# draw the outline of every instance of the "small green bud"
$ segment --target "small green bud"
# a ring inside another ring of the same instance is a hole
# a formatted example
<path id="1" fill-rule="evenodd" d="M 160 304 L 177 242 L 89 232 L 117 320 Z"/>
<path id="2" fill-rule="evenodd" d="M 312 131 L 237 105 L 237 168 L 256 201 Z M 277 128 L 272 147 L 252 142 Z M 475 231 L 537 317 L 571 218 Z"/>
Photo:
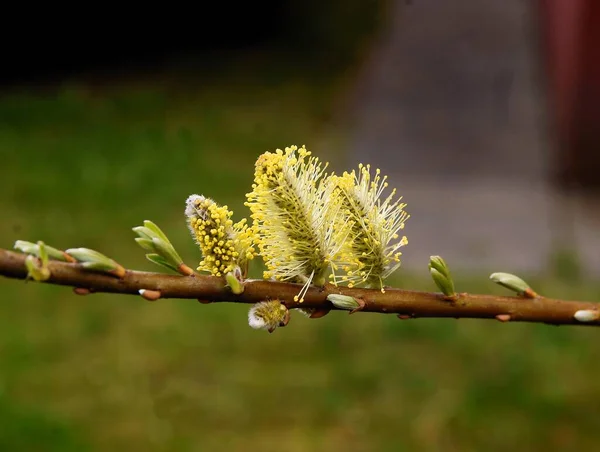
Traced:
<path id="1" fill-rule="evenodd" d="M 17 240 L 14 245 L 14 249 L 16 249 L 20 251 L 25 254 L 32 254 L 37 256 L 39 252 L 38 245 L 35 244 L 31 242 L 19 240 Z"/>
<path id="2" fill-rule="evenodd" d="M 80 263 L 82 267 L 91 270 L 112 273 L 120 277 L 124 277 L 125 271 L 123 267 L 113 260 L 102 254 L 94 250 L 83 248 L 74 248 L 72 249 L 66 250 L 66 253 L 73 257 Z"/>
<path id="3" fill-rule="evenodd" d="M 14 249 L 18 250 L 25 254 L 31 254 L 40 257 L 40 245 L 35 243 L 19 240 L 17 240 L 14 245 Z M 69 261 L 63 252 L 47 245 L 44 245 L 48 258 L 53 260 L 64 261 L 62 262 Z"/>
<path id="4" fill-rule="evenodd" d="M 151 261 L 159 265 L 175 271 L 181 274 L 188 275 L 193 274 L 193 271 L 183 264 L 183 261 L 167 237 L 157 225 L 149 220 L 144 220 L 144 226 L 133 227 L 132 229 L 139 237 L 134 240 L 145 250 L 151 252 L 145 256 Z"/>
<path id="5" fill-rule="evenodd" d="M 337 308 L 351 311 L 361 307 L 361 304 L 353 297 L 345 295 L 339 294 L 329 294 L 326 299 L 331 302 Z"/>
<path id="6" fill-rule="evenodd" d="M 578 321 L 583 323 L 596 321 L 596 320 L 600 319 L 600 312 L 597 310 L 579 310 L 574 314 L 574 318 Z"/>
<path id="7" fill-rule="evenodd" d="M 153 237 L 152 242 L 156 253 L 162 256 L 174 266 L 177 267 L 182 263 L 182 260 L 171 244 L 171 243 L 162 239 L 158 237 Z"/>
<path id="8" fill-rule="evenodd" d="M 79 262 L 94 262 L 99 261 L 114 262 L 109 258 L 102 254 L 94 250 L 89 249 L 85 248 L 73 248 L 65 251 Z"/>
<path id="9" fill-rule="evenodd" d="M 28 271 L 27 277 L 32 279 L 36 281 L 45 281 L 49 279 L 51 275 L 50 271 L 47 266 L 43 265 L 41 259 L 36 257 L 32 255 L 28 255 L 25 260 L 25 265 Z"/>
<path id="10" fill-rule="evenodd" d="M 452 297 L 456 295 L 453 282 L 451 278 L 439 272 L 436 268 L 430 267 L 430 274 L 434 282 L 438 288 L 444 295 L 448 297 Z"/>
<path id="11" fill-rule="evenodd" d="M 80 265 L 84 268 L 89 270 L 93 270 L 103 272 L 109 272 L 116 271 L 117 267 L 110 263 L 102 261 L 90 261 L 86 262 L 81 262 Z"/>
<path id="12" fill-rule="evenodd" d="M 456 295 L 453 281 L 449 268 L 444 260 L 441 256 L 430 256 L 428 267 L 432 278 L 439 290 L 447 297 L 453 297 Z"/>
<path id="13" fill-rule="evenodd" d="M 450 272 L 448 267 L 444 260 L 441 256 L 430 256 L 429 267 L 429 269 L 433 268 L 443 275 L 446 276 L 450 276 Z"/>
<path id="14" fill-rule="evenodd" d="M 240 294 L 244 292 L 244 285 L 243 285 L 241 269 L 238 267 L 236 267 L 233 272 L 228 272 L 225 276 L 226 281 L 228 286 L 234 294 Z"/>
<path id="15" fill-rule="evenodd" d="M 515 292 L 521 296 L 526 296 L 530 298 L 535 298 L 536 295 L 525 281 L 515 275 L 501 272 L 497 272 L 490 275 L 490 279 L 497 284 Z"/>

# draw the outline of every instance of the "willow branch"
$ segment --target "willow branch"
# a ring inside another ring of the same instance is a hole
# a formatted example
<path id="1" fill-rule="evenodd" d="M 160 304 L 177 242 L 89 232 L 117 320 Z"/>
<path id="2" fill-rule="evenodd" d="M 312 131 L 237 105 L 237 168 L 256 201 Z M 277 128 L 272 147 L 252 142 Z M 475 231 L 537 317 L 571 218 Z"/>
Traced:
<path id="1" fill-rule="evenodd" d="M 576 325 L 599 326 L 600 320 L 594 320 L 583 323 L 574 318 L 575 312 L 583 310 L 597 312 L 598 303 L 559 300 L 539 296 L 533 299 L 518 297 L 466 294 L 458 294 L 455 300 L 449 301 L 443 294 L 399 289 L 386 289 L 385 293 L 375 289 L 338 287 L 328 284 L 323 289 L 313 288 L 308 291 L 302 303 L 294 302 L 294 296 L 298 293 L 300 286 L 295 284 L 258 280 L 246 280 L 244 293 L 237 295 L 233 294 L 221 278 L 209 276 L 184 276 L 127 270 L 123 278 L 82 269 L 78 264 L 52 261 L 48 264 L 50 276 L 44 283 L 67 286 L 97 292 L 139 295 L 141 289 L 160 292 L 160 298 L 195 299 L 207 302 L 221 302 L 254 303 L 269 299 L 279 299 L 289 308 L 305 308 L 336 309 L 327 299 L 328 294 L 341 294 L 353 297 L 365 304 L 360 311 L 395 314 L 404 319 L 413 318 L 464 318 L 495 319 L 503 321 L 531 322 L 558 325 Z M 0 249 L 0 275 L 10 278 L 26 279 L 25 255 Z"/>

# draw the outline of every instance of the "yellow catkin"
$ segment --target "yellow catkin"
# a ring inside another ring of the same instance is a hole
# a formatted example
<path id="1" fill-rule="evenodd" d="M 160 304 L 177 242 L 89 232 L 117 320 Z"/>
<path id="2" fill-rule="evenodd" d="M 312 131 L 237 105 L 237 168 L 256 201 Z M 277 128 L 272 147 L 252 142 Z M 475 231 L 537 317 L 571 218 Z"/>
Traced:
<path id="1" fill-rule="evenodd" d="M 256 303 L 250 309 L 248 313 L 248 321 L 251 328 L 258 329 L 264 329 L 270 332 L 274 331 L 277 327 L 284 326 L 287 324 L 289 317 L 288 309 L 278 300 L 270 300 Z"/>
<path id="2" fill-rule="evenodd" d="M 278 149 L 274 152 L 266 152 L 257 159 L 252 193 L 247 194 L 248 201 L 246 204 L 251 210 L 258 248 L 267 268 L 263 277 L 305 284 L 296 298 L 302 302 L 303 296 L 310 285 L 322 286 L 348 232 L 348 226 L 337 227 L 337 210 L 340 204 L 331 200 L 331 189 L 326 180 L 325 170 L 328 163 L 323 164 L 304 147 L 289 146 L 283 150 Z"/>
<path id="3" fill-rule="evenodd" d="M 231 219 L 232 213 L 226 206 L 219 206 L 212 199 L 197 195 L 191 195 L 186 202 L 186 213 L 188 226 L 203 254 L 203 260 L 199 263 L 198 271 L 206 271 L 215 276 L 223 276 L 239 267 L 245 277 L 247 271 L 248 262 L 256 256 L 253 244 L 253 232 L 244 219 L 234 224 Z"/>
<path id="4" fill-rule="evenodd" d="M 353 222 L 346 246 L 339 251 L 345 253 L 345 260 L 350 263 L 342 267 L 343 275 L 335 274 L 335 278 L 351 287 L 363 283 L 369 287 L 379 287 L 383 292 L 383 280 L 400 266 L 400 248 L 407 244 L 407 237 L 400 238 L 399 234 L 409 216 L 404 210 L 406 204 L 402 203 L 400 198 L 395 198 L 396 192 L 395 188 L 385 199 L 382 199 L 383 190 L 388 187 L 387 177 L 381 177 L 379 168 L 375 172 L 375 177 L 371 176 L 370 166 L 360 164 L 358 170 L 358 175 L 354 170 L 350 173 L 346 172 L 341 176 L 333 176 L 329 181 L 334 187 L 334 194 L 341 199 L 340 213 L 344 218 L 353 220 Z"/>

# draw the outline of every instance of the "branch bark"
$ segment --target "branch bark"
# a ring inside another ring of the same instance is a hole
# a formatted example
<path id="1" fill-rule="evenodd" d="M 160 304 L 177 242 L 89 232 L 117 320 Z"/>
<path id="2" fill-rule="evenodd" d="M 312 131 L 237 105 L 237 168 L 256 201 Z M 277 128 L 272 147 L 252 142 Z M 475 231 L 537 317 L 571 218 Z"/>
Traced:
<path id="1" fill-rule="evenodd" d="M 448 301 L 442 294 L 398 289 L 386 289 L 385 294 L 376 289 L 338 287 L 328 284 L 323 288 L 310 288 L 301 304 L 293 301 L 301 285 L 260 280 L 247 280 L 243 294 L 235 295 L 225 286 L 224 279 L 210 276 L 183 276 L 127 270 L 123 278 L 85 270 L 77 264 L 52 261 L 48 264 L 52 276 L 44 283 L 74 287 L 81 293 L 85 291 L 139 295 L 141 289 L 160 292 L 160 298 L 196 299 L 205 302 L 223 302 L 254 303 L 268 299 L 280 299 L 289 308 L 317 308 L 323 310 L 336 309 L 327 299 L 327 295 L 335 293 L 353 297 L 364 302 L 363 312 L 373 312 L 398 315 L 401 319 L 416 318 L 465 318 L 494 319 L 504 322 L 509 321 L 542 323 L 556 325 L 600 326 L 600 320 L 594 320 L 583 323 L 574 318 L 575 312 L 583 310 L 597 311 L 598 303 L 559 300 L 539 296 L 532 299 L 528 298 L 470 294 L 462 293 L 453 301 Z M 0 275 L 10 278 L 24 279 L 28 276 L 25 264 L 26 255 L 0 249 Z"/>

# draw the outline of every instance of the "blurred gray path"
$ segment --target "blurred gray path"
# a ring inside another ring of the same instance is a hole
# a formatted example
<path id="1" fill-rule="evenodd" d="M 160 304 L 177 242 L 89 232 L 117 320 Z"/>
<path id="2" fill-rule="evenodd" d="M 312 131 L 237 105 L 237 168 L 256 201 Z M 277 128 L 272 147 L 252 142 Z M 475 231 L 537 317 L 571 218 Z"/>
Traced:
<path id="1" fill-rule="evenodd" d="M 422 269 L 431 253 L 443 255 L 457 270 L 544 271 L 550 255 L 557 244 L 577 247 L 584 262 L 600 271 L 599 215 L 585 211 L 600 212 L 600 206 L 573 199 L 562 199 L 547 183 L 551 144 L 544 129 L 543 99 L 538 79 L 531 3 L 520 0 L 414 0 L 408 6 L 404 0 L 397 0 L 393 25 L 367 65 L 357 94 L 349 163 L 368 162 L 381 168 L 403 195 L 412 216 L 405 229 L 410 243 L 405 249 L 404 266 Z"/>

